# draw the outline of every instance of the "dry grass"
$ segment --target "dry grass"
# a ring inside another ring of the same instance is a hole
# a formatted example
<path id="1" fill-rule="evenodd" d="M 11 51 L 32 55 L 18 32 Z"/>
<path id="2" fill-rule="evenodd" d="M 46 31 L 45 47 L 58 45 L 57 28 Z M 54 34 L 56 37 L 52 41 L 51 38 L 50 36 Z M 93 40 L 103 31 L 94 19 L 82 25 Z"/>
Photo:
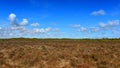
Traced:
<path id="1" fill-rule="evenodd" d="M 8 39 L 6 40 L 0 40 L 0 68 L 120 68 L 120 40 L 69 40 L 65 39 L 67 40 L 47 39 L 40 40 L 36 39 Z"/>

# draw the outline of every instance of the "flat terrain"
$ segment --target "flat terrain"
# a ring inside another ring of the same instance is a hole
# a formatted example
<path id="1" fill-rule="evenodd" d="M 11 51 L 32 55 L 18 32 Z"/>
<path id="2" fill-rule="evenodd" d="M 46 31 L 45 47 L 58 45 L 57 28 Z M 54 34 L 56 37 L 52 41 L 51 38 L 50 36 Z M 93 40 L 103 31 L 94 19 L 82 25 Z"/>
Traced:
<path id="1" fill-rule="evenodd" d="M 116 39 L 112 40 L 105 40 L 107 39 L 101 40 L 81 40 L 73 39 L 75 40 L 65 39 L 2 39 L 4 40 L 0 40 L 0 68 L 120 68 L 120 40 Z"/>

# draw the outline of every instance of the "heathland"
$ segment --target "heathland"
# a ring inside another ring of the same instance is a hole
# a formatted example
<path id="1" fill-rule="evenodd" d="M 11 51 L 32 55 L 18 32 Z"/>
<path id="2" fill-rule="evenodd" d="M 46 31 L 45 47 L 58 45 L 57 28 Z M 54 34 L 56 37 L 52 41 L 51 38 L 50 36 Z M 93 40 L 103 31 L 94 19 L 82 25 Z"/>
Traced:
<path id="1" fill-rule="evenodd" d="M 120 68 L 120 39 L 30 39 L 20 38 L 18 39 L 1 39 L 0 42 L 0 68 Z"/>

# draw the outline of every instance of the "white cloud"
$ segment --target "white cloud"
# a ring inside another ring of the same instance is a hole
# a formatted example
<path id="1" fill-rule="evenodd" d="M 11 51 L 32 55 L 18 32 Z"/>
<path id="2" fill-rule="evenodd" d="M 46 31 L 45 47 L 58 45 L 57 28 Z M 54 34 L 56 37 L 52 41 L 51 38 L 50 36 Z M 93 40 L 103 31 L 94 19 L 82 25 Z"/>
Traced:
<path id="1" fill-rule="evenodd" d="M 117 29 L 113 29 L 112 32 L 114 34 L 120 34 L 120 30 Z"/>
<path id="2" fill-rule="evenodd" d="M 7 38 L 11 36 L 9 35 L 13 33 L 13 32 L 10 28 L 6 27 L 7 28 L 2 28 L 0 31 L 0 38 Z M 16 34 L 12 35 L 15 36 L 15 35 Z"/>
<path id="3" fill-rule="evenodd" d="M 40 25 L 39 23 L 32 23 L 31 26 L 36 27 Z"/>
<path id="4" fill-rule="evenodd" d="M 79 24 L 72 24 L 71 27 L 74 28 L 80 28 L 82 26 Z"/>
<path id="5" fill-rule="evenodd" d="M 50 32 L 51 33 L 55 31 L 57 31 L 57 29 L 55 28 L 49 28 L 51 27 L 45 28 L 33 28 L 29 29 L 25 26 L 28 24 L 28 20 L 24 18 L 21 23 L 17 22 L 17 19 L 15 14 L 13 13 L 12 12 L 9 16 L 9 18 L 11 25 L 7 27 L 2 28 L 1 26 L 0 29 L 0 38 L 9 38 L 13 37 L 11 38 L 16 37 L 24 37 L 28 35 L 30 36 L 34 36 L 37 37 L 37 35 L 41 34 L 43 34 L 41 35 L 46 34 Z M 35 27 L 40 25 L 38 24 L 40 23 L 34 23 L 30 25 L 33 26 Z"/>
<path id="6" fill-rule="evenodd" d="M 14 21 L 16 19 L 16 15 L 12 13 L 9 15 L 9 20 L 12 21 Z"/>
<path id="7" fill-rule="evenodd" d="M 45 29 L 47 32 L 51 30 L 51 28 L 47 28 Z"/>
<path id="8" fill-rule="evenodd" d="M 120 29 L 118 27 L 120 24 L 120 20 L 111 20 L 105 23 L 99 23 L 100 31 L 105 32 L 103 33 L 107 33 L 107 31 L 109 31 L 114 34 L 120 34 Z"/>
<path id="9" fill-rule="evenodd" d="M 107 13 L 103 10 L 99 10 L 97 11 L 93 11 L 91 14 L 91 15 L 96 16 L 101 15 L 105 15 Z"/>
<path id="10" fill-rule="evenodd" d="M 87 28 L 83 27 L 81 27 L 76 31 L 81 32 L 87 32 Z"/>
<path id="11" fill-rule="evenodd" d="M 106 22 L 108 23 L 102 23 L 104 22 L 99 23 L 100 28 L 105 29 L 111 29 L 115 28 L 115 27 L 120 25 L 120 20 L 112 20 L 110 21 Z"/>
<path id="12" fill-rule="evenodd" d="M 11 25 L 16 26 L 18 25 L 16 21 L 16 15 L 13 13 L 12 12 L 9 16 L 9 19 L 11 23 Z"/>
<path id="13" fill-rule="evenodd" d="M 0 27 L 0 31 L 2 28 L 3 27 Z"/>
<path id="14" fill-rule="evenodd" d="M 27 19 L 23 19 L 21 23 L 20 22 L 20 26 L 24 26 L 28 24 L 28 20 Z"/>
<path id="15" fill-rule="evenodd" d="M 101 22 L 100 21 L 99 26 L 95 27 L 85 27 L 81 26 L 78 28 L 76 28 L 77 27 L 79 27 L 75 25 L 75 31 L 76 30 L 77 32 L 86 33 L 93 34 L 93 33 L 97 34 L 95 33 L 105 35 L 103 33 L 107 34 L 105 33 L 110 32 L 116 34 L 120 34 L 120 29 L 118 27 L 120 24 L 120 20 L 110 20 L 106 22 Z"/>
<path id="16" fill-rule="evenodd" d="M 100 22 L 99 25 L 101 28 L 106 28 L 107 26 L 108 25 L 102 22 Z"/>
<path id="17" fill-rule="evenodd" d="M 51 29 L 52 28 L 34 28 L 32 32 L 33 34 L 37 34 L 49 32 Z"/>
<path id="18" fill-rule="evenodd" d="M 0 37 L 22 37 L 20 36 L 25 37 L 27 35 L 35 37 L 39 36 L 37 35 L 41 36 L 45 35 L 50 34 L 50 35 L 46 37 L 49 37 L 51 35 L 52 37 L 56 37 L 58 36 L 59 38 L 60 34 L 56 31 L 60 30 L 57 28 L 49 28 L 51 27 L 45 28 L 34 28 L 40 25 L 38 24 L 40 23 L 34 23 L 30 24 L 30 26 L 34 26 L 30 29 L 29 29 L 25 26 L 28 24 L 28 20 L 27 19 L 23 19 L 21 23 L 18 24 L 17 20 L 16 22 L 16 15 L 12 13 L 9 15 L 10 24 L 11 22 L 12 26 L 6 27 L 4 27 L 6 28 L 0 27 Z M 120 29 L 118 27 L 120 24 L 120 20 L 112 20 L 105 22 L 101 22 L 100 21 L 99 26 L 95 27 L 84 27 L 79 24 L 77 24 L 69 25 L 73 28 L 77 30 L 75 31 L 79 30 L 77 31 L 82 33 L 86 32 L 84 33 L 90 33 L 88 32 L 93 33 L 100 32 L 100 33 L 104 32 L 106 34 L 105 32 L 109 30 L 110 31 L 115 34 L 120 34 Z"/>
<path id="19" fill-rule="evenodd" d="M 97 27 L 90 27 L 90 31 L 93 32 L 98 32 L 100 29 Z"/>
<path id="20" fill-rule="evenodd" d="M 81 27 L 81 31 L 87 31 L 87 28 L 83 27 Z"/>
<path id="21" fill-rule="evenodd" d="M 120 24 L 120 20 L 111 20 L 113 21 L 108 21 L 108 25 L 113 26 L 118 26 Z"/>

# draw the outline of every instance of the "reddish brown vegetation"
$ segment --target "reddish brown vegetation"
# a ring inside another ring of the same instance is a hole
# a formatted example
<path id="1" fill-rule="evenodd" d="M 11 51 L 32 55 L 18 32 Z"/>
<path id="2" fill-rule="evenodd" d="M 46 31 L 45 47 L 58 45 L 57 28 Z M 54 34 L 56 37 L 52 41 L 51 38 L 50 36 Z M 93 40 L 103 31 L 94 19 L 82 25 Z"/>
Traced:
<path id="1" fill-rule="evenodd" d="M 46 39 L 41 40 L 33 39 L 10 39 L 8 40 L 0 40 L 0 68 L 120 68 L 120 40 L 68 40 L 62 39 L 64 40 Z"/>

